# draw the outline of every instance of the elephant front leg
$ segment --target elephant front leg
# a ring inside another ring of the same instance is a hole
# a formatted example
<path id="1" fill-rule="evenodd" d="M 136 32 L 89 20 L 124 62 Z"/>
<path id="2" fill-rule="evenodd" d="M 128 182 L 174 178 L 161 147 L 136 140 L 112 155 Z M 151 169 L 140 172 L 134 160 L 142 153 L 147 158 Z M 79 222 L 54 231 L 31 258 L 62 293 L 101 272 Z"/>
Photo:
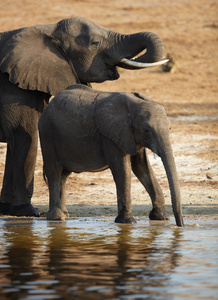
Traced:
<path id="1" fill-rule="evenodd" d="M 13 146 L 9 143 L 7 148 L 7 152 L 5 170 L 2 192 L 1 193 L 1 198 L 0 207 L 1 213 L 16 216 L 34 216 L 38 217 L 41 215 L 39 213 L 30 203 L 33 192 L 33 181 L 36 158 L 37 146 L 37 135 L 32 140 L 29 136 L 23 135 L 25 136 L 19 135 L 19 137 L 14 137 L 13 142 Z"/>
<path id="2" fill-rule="evenodd" d="M 132 169 L 134 173 L 143 185 L 147 191 L 151 199 L 153 207 L 148 217 L 152 220 L 167 220 L 168 218 L 165 212 L 165 201 L 163 193 L 154 173 L 147 156 L 146 149 L 142 148 L 137 154 L 131 157 Z"/>
<path id="3" fill-rule="evenodd" d="M 119 161 L 111 167 L 111 170 L 115 181 L 117 194 L 118 214 L 118 215 L 115 220 L 116 223 L 136 223 L 136 221 L 132 215 L 131 191 L 131 171 L 130 156 L 126 155 Z"/>
<path id="4" fill-rule="evenodd" d="M 1 192 L 0 203 L 0 214 L 7 215 L 9 215 L 12 204 L 14 201 L 13 182 L 13 162 L 11 156 L 10 150 L 8 144 L 7 146 L 7 150 L 5 166 L 5 170 L 4 175 L 2 188 Z"/>
<path id="5" fill-rule="evenodd" d="M 108 164 L 110 168 L 116 185 L 117 197 L 118 211 L 118 215 L 115 220 L 116 223 L 136 223 L 136 221 L 132 215 L 131 192 L 131 170 L 130 155 L 123 156 L 123 152 L 113 144 L 111 148 L 108 144 L 107 151 L 107 158 Z"/>

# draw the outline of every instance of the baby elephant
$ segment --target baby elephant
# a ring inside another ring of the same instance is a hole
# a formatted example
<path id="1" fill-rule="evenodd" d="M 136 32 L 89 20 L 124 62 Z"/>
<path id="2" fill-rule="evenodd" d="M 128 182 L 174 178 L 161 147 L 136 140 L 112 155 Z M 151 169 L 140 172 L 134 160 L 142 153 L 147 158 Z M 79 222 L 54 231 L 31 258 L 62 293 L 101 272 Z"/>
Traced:
<path id="1" fill-rule="evenodd" d="M 115 222 L 120 223 L 130 223 L 135 222 L 131 210 L 131 169 L 150 195 L 153 207 L 149 215 L 150 219 L 161 220 L 167 219 L 165 212 L 165 203 L 164 196 L 148 160 L 145 146 L 162 158 L 170 186 L 173 210 L 177 226 L 183 226 L 183 222 L 180 195 L 180 191 L 176 168 L 169 138 L 169 129 L 170 123 L 162 105 L 152 101 L 140 94 L 134 93 L 103 92 L 94 90 L 84 85 L 73 85 L 58 94 L 50 103 L 40 118 L 39 127 L 40 139 L 44 164 L 44 172 L 47 177 L 50 195 L 49 210 L 47 214 L 47 220 L 63 220 L 68 214 L 65 203 L 65 186 L 66 180 L 70 173 L 91 172 L 101 171 L 110 168 L 116 185 L 117 194 L 118 212 Z"/>

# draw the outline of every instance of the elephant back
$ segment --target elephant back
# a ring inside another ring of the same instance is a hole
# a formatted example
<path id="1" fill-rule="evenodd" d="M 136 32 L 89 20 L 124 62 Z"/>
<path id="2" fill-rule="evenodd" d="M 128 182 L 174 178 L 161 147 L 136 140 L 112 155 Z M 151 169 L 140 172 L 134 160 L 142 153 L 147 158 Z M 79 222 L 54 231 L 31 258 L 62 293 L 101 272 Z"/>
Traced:
<path id="1" fill-rule="evenodd" d="M 62 127 L 65 132 L 67 127 L 70 131 L 70 135 L 79 137 L 87 135 L 91 135 L 96 133 L 96 128 L 94 120 L 94 111 L 96 95 L 96 92 L 90 88 L 81 85 L 75 86 L 70 87 L 61 92 L 55 97 L 51 101 L 46 110 L 50 111 L 49 112 L 49 117 L 53 122 L 59 132 Z"/>

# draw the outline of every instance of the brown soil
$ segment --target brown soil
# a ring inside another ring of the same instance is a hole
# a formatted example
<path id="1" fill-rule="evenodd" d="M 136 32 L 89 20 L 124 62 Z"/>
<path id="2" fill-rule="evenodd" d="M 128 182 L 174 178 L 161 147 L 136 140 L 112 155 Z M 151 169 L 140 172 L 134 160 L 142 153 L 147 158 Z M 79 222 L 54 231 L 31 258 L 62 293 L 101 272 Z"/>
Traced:
<path id="1" fill-rule="evenodd" d="M 106 1 L 94 0 L 74 1 L 70 0 L 47 0 L 41 1 L 27 0 L 15 1 L 1 0 L 0 21 L 0 30 L 4 31 L 40 23 L 53 23 L 65 18 L 80 16 L 88 18 L 101 25 L 122 33 L 132 33 L 142 31 L 153 31 L 163 38 L 166 53 L 174 56 L 177 66 L 174 72 L 163 72 L 161 67 L 144 70 L 132 71 L 120 69 L 120 79 L 115 82 L 107 82 L 100 84 L 93 84 L 94 88 L 103 90 L 116 91 L 134 91 L 143 93 L 152 99 L 163 104 L 172 123 L 171 138 L 180 179 L 183 204 L 183 211 L 185 216 L 196 214 L 218 216 L 218 169 L 217 165 L 218 153 L 218 75 L 218 21 L 217 17 L 218 9 L 218 2 L 214 0 L 179 0 L 172 2 L 164 0 L 153 1 L 113 0 Z M 68 180 L 67 199 L 69 205 L 69 210 L 72 216 L 91 216 L 116 215 L 116 198 L 115 187 L 109 170 L 97 173 L 72 174 Z M 43 213 L 48 209 L 48 190 L 42 179 L 42 163 L 41 154 L 39 148 L 35 180 L 35 190 L 32 202 Z M 132 182 L 133 211 L 135 215 L 147 215 L 151 207 L 149 197 L 134 176 Z M 171 214 L 170 196 L 165 173 L 159 158 L 154 159 L 153 154 L 149 153 L 150 159 L 166 197 L 167 210 Z M 2 181 L 6 148 L 5 144 L 0 144 L 0 183 Z"/>

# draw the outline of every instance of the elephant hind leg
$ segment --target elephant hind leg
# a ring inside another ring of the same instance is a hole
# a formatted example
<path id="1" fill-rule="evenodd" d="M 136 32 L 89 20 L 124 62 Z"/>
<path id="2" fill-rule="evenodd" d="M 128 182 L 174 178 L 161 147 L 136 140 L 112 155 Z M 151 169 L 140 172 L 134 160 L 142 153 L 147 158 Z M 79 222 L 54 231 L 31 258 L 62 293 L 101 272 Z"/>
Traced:
<path id="1" fill-rule="evenodd" d="M 71 172 L 68 171 L 64 169 L 62 172 L 61 179 L 61 183 L 60 198 L 61 206 L 62 210 L 66 216 L 67 217 L 69 217 L 69 214 L 66 207 L 66 183 L 67 179 L 69 176 Z"/>
<path id="2" fill-rule="evenodd" d="M 65 185 L 67 177 L 63 176 L 62 175 L 63 170 L 61 166 L 60 166 L 56 163 L 50 162 L 48 166 L 45 162 L 44 166 L 45 172 L 47 178 L 49 189 L 49 210 L 47 214 L 47 219 L 50 220 L 65 220 L 66 216 L 68 217 L 68 213 L 65 204 Z"/>
<path id="3" fill-rule="evenodd" d="M 137 155 L 131 157 L 132 170 L 136 176 L 140 181 L 147 191 L 151 199 L 153 207 L 149 215 L 150 220 L 164 220 L 168 219 L 165 212 L 165 201 L 163 193 L 154 173 L 147 156 L 146 149 L 144 148 L 142 149 L 137 154 Z"/>

